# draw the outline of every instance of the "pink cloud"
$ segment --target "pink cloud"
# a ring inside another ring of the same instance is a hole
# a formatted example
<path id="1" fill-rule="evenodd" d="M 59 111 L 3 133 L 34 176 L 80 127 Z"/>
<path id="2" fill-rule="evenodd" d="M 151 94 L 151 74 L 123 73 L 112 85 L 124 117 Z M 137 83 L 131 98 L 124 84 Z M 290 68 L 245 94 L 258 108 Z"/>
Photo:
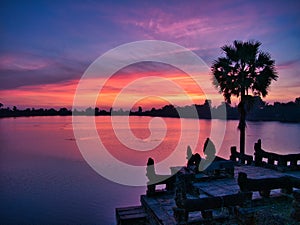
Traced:
<path id="1" fill-rule="evenodd" d="M 193 47 L 198 46 L 198 49 L 203 49 L 215 47 L 219 47 L 236 39 L 242 40 L 253 39 L 276 30 L 273 26 L 261 27 L 261 20 L 265 18 L 266 14 L 262 13 L 262 9 L 256 7 L 252 4 L 243 3 L 231 4 L 229 8 L 228 3 L 213 3 L 189 2 L 175 5 L 177 7 L 170 5 L 159 8 L 153 6 L 145 6 L 146 9 L 127 9 L 130 13 L 125 14 L 121 12 L 116 18 L 115 23 L 123 25 L 124 30 L 132 32 L 135 37 L 173 41 L 186 47 Z M 267 11 L 268 15 L 275 12 Z"/>
<path id="2" fill-rule="evenodd" d="M 4 55 L 0 56 L 0 69 L 3 70 L 37 70 L 45 68 L 52 64 L 53 63 L 48 60 L 44 59 L 31 55 L 27 54 L 6 54 L 8 55 Z"/>
<path id="3" fill-rule="evenodd" d="M 297 69 L 300 63 L 300 59 L 296 59 L 294 60 L 290 60 L 285 62 L 279 63 L 281 64 L 276 65 L 276 67 L 278 70 L 291 69 Z"/>

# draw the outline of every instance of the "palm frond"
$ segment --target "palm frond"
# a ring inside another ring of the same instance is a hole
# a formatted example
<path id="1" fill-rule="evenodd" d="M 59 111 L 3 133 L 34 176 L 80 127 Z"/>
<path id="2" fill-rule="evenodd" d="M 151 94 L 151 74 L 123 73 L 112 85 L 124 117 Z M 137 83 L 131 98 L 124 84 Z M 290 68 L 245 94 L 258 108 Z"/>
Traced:
<path id="1" fill-rule="evenodd" d="M 256 41 L 246 41 L 246 42 L 235 40 L 232 45 L 224 45 L 221 49 L 225 52 L 225 57 L 220 57 L 212 63 L 211 71 L 214 76 L 213 85 L 219 89 L 219 91 L 223 93 L 225 101 L 229 103 L 232 95 L 238 97 L 241 95 L 242 87 L 246 90 L 250 89 L 254 95 L 262 95 L 264 98 L 268 93 L 268 88 L 273 80 L 277 80 L 278 76 L 275 67 L 275 61 L 271 59 L 270 54 L 259 50 L 262 42 Z"/>

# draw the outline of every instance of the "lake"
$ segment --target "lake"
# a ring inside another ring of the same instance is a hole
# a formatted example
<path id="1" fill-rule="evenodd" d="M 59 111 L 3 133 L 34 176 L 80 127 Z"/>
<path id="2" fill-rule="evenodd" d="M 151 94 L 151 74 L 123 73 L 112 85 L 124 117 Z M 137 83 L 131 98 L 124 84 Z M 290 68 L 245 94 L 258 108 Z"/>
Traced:
<path id="1" fill-rule="evenodd" d="M 84 159 L 77 145 L 73 132 L 72 117 L 57 117 L 0 118 L 0 222 L 6 224 L 115 224 L 115 208 L 133 205 L 139 205 L 139 196 L 145 193 L 145 186 L 129 186 L 116 183 L 109 180 L 109 174 L 105 178 L 92 169 Z M 95 118 L 98 133 L 104 146 L 108 149 L 109 155 L 117 159 L 116 161 L 138 168 L 145 165 L 149 156 L 153 157 L 157 162 L 167 162 L 167 165 L 157 167 L 157 171 L 161 173 L 169 172 L 168 166 L 184 165 L 187 145 L 193 145 L 192 150 L 199 153 L 203 156 L 202 149 L 205 139 L 213 133 L 217 133 L 216 137 L 221 137 L 220 140 L 213 140 L 217 147 L 218 155 L 227 158 L 229 157 L 230 147 L 239 143 L 238 121 L 203 120 L 168 118 L 130 117 L 129 122 L 131 129 L 131 134 L 126 128 L 126 121 L 124 117 L 114 117 L 115 126 L 112 130 L 111 116 Z M 262 138 L 262 145 L 265 150 L 283 154 L 292 153 L 300 153 L 300 124 L 273 122 L 247 122 L 246 153 L 253 154 L 253 146 L 257 139 Z M 99 164 L 106 165 L 109 170 L 114 172 L 114 166 L 103 157 Z M 82 137 L 83 141 L 97 137 L 89 137 L 90 127 L 85 125 L 85 131 L 86 138 Z M 139 148 L 145 146 L 151 150 L 146 151 L 132 150 L 131 146 L 140 144 L 140 146 L 133 146 Z M 211 130 L 214 126 L 225 128 L 223 133 L 221 129 Z M 82 128 L 84 125 L 84 121 L 90 118 L 82 116 Z M 91 154 L 98 154 L 96 149 L 91 149 Z M 114 136 L 119 133 L 119 139 Z M 172 156 L 172 160 L 166 160 Z M 127 172 L 123 170 L 124 176 Z"/>

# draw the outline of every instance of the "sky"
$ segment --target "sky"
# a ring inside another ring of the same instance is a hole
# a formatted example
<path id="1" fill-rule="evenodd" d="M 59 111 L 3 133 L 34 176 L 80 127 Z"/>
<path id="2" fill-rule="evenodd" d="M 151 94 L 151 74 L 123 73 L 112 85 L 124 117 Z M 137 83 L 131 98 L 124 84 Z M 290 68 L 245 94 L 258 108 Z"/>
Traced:
<path id="1" fill-rule="evenodd" d="M 73 99 L 79 80 L 93 61 L 108 51 L 120 45 L 135 41 L 150 40 L 160 40 L 176 43 L 194 52 L 210 67 L 214 60 L 223 55 L 220 47 L 226 44 L 230 44 L 235 40 L 258 40 L 262 43 L 261 50 L 269 52 L 276 63 L 279 79 L 270 86 L 269 94 L 264 100 L 270 103 L 278 101 L 283 102 L 293 101 L 300 96 L 299 90 L 300 84 L 300 1 L 242 1 L 236 0 L 212 1 L 125 1 L 25 1 L 3 0 L 0 4 L 0 103 L 10 107 L 15 105 L 19 108 L 33 107 L 37 108 L 44 107 L 49 108 L 72 107 Z M 130 104 L 130 96 L 138 95 L 140 100 L 134 103 L 135 107 L 139 104 L 146 108 L 158 107 L 170 102 L 180 106 L 186 103 L 180 93 L 175 93 L 177 89 L 167 84 L 162 85 L 156 77 L 162 77 L 166 80 L 174 82 L 186 91 L 196 104 L 202 104 L 205 98 L 202 91 L 193 82 L 187 74 L 177 68 L 159 63 L 150 63 L 138 63 L 122 69 L 112 76 L 100 94 L 97 103 L 104 108 L 110 106 L 119 92 L 129 83 L 140 78 L 152 77 L 150 82 L 139 83 L 140 87 L 125 93 L 118 106 L 125 108 Z M 207 87 L 212 83 L 202 83 Z"/>

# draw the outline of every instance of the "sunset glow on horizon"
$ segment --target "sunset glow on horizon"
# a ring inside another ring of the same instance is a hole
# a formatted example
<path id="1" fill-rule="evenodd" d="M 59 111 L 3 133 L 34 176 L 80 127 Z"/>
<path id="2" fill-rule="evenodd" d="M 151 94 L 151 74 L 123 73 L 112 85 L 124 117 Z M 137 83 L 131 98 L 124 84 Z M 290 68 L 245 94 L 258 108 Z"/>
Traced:
<path id="1" fill-rule="evenodd" d="M 106 108 L 114 106 L 114 108 L 130 110 L 131 109 L 136 110 L 140 106 L 146 109 L 159 108 L 170 104 L 184 106 L 191 102 L 194 104 L 202 104 L 206 98 L 204 93 L 194 80 L 188 75 L 178 69 L 166 64 L 145 62 L 131 65 L 114 74 L 105 84 L 98 97 L 97 105 L 101 108 Z M 205 85 L 211 85 L 206 83 Z"/>
<path id="2" fill-rule="evenodd" d="M 68 1 L 58 2 L 48 1 L 29 3 L 14 1 L 1 1 L 0 18 L 2 22 L 0 42 L 0 102 L 6 107 L 16 106 L 21 109 L 30 108 L 59 108 L 63 107 L 72 108 L 74 96 L 79 80 L 91 63 L 106 52 L 124 43 L 142 40 L 160 40 L 173 42 L 193 51 L 210 67 L 213 61 L 222 55 L 220 47 L 235 40 L 257 40 L 262 42 L 261 50 L 269 52 L 276 63 L 279 79 L 271 84 L 268 96 L 262 100 L 269 103 L 294 101 L 299 96 L 300 50 L 299 42 L 300 32 L 300 6 L 298 1 L 291 1 L 287 3 L 278 1 L 272 2 L 227 1 L 223 3 L 212 2 L 190 1 L 186 2 L 176 1 L 168 2 L 110 1 L 96 2 Z M 104 88 L 99 95 L 97 107 L 108 110 L 121 92 L 120 98 L 113 107 L 136 110 L 140 105 L 144 109 L 159 108 L 167 104 L 182 106 L 187 104 L 186 97 L 190 98 L 194 104 L 203 104 L 206 98 L 203 92 L 188 75 L 174 67 L 157 63 L 137 63 L 121 70 L 108 80 Z M 213 88 L 212 82 L 207 82 L 200 85 Z M 182 93 L 177 89 L 177 85 L 187 93 Z M 212 76 L 209 71 L 204 76 Z M 133 97 L 139 101 L 132 102 Z M 234 98 L 233 104 L 239 102 Z M 221 102 L 213 102 L 214 106 Z"/>

